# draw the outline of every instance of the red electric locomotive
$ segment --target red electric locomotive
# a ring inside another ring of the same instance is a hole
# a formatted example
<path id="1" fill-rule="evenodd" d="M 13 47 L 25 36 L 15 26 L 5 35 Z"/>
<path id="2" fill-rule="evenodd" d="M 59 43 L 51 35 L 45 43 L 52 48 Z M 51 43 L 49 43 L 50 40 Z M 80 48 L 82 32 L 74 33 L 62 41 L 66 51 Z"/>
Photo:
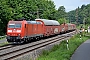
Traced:
<path id="1" fill-rule="evenodd" d="M 42 29 L 43 25 L 39 22 L 33 21 L 29 21 L 23 20 L 21 21 L 9 21 L 7 29 L 7 40 L 8 42 L 17 43 L 21 43 L 29 41 L 34 38 L 41 37 L 43 36 L 43 31 L 42 33 L 43 30 Z"/>

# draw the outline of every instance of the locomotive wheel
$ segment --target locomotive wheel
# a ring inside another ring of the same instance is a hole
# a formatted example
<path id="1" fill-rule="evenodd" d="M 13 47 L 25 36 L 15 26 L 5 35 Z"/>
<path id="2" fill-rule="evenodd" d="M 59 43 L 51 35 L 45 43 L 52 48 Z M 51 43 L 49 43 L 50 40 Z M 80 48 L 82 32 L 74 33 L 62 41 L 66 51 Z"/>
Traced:
<path id="1" fill-rule="evenodd" d="M 23 44 L 24 42 L 24 40 L 21 40 L 20 43 Z"/>
<path id="2" fill-rule="evenodd" d="M 28 41 L 28 37 L 25 41 L 26 44 Z"/>
<path id="3" fill-rule="evenodd" d="M 37 38 L 35 37 L 33 37 L 33 39 L 35 42 Z"/>
<path id="4" fill-rule="evenodd" d="M 38 37 L 34 38 L 37 40 L 38 40 Z"/>
<path id="5" fill-rule="evenodd" d="M 32 42 L 30 41 L 33 39 L 29 38 L 28 42 Z"/>
<path id="6" fill-rule="evenodd" d="M 37 40 L 40 40 L 40 37 L 38 35 Z"/>

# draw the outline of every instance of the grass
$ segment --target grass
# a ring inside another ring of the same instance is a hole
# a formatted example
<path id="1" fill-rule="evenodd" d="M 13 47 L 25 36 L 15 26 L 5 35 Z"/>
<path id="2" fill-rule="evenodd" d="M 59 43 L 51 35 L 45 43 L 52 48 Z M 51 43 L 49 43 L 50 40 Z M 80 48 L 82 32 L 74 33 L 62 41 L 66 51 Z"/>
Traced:
<path id="1" fill-rule="evenodd" d="M 1 41 L 3 39 L 7 37 L 2 37 L 4 38 L 0 38 Z"/>
<path id="2" fill-rule="evenodd" d="M 3 46 L 9 44 L 8 42 L 3 42 L 5 43 L 0 43 L 0 46 Z"/>
<path id="3" fill-rule="evenodd" d="M 2 42 L 4 43 L 0 43 L 0 46 L 7 45 L 9 43 L 7 42 Z M 3 36 L 5 37 L 0 38 L 0 40 L 3 40 L 7 37 Z"/>
<path id="4" fill-rule="evenodd" d="M 79 24 L 77 27 L 79 30 L 82 25 L 84 29 L 84 26 L 87 30 L 88 26 L 90 26 L 90 25 L 86 24 L 85 25 L 83 24 Z"/>
<path id="5" fill-rule="evenodd" d="M 6 38 L 6 36 L 2 36 L 4 37 L 0 38 L 1 41 L 2 39 Z"/>
<path id="6" fill-rule="evenodd" d="M 66 41 L 62 41 L 59 45 L 55 45 L 50 51 L 43 51 L 43 54 L 36 60 L 70 60 L 70 58 L 74 52 L 78 47 L 78 46 L 88 39 L 90 38 L 87 36 L 82 36 L 82 39 L 80 39 L 80 35 L 78 34 L 76 35 L 70 39 L 69 40 L 69 44 L 68 42 L 69 46 L 69 50 L 67 50 L 66 43 Z"/>

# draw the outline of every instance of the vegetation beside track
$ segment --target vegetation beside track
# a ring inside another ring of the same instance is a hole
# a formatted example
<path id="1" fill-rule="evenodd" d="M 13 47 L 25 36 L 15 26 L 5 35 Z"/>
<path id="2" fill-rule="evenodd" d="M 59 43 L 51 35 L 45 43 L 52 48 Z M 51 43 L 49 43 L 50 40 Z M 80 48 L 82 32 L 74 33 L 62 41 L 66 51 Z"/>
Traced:
<path id="1" fill-rule="evenodd" d="M 9 44 L 8 42 L 3 42 L 5 43 L 0 43 L 0 46 L 3 46 Z"/>
<path id="2" fill-rule="evenodd" d="M 4 43 L 0 43 L 0 46 L 3 46 L 8 44 L 8 42 L 2 42 Z M 6 37 L 4 36 L 5 37 L 0 38 L 0 40 L 5 40 Z"/>
<path id="3" fill-rule="evenodd" d="M 7 37 L 2 37 L 4 38 L 0 38 L 0 40 L 2 40 Z"/>
<path id="4" fill-rule="evenodd" d="M 4 36 L 0 36 L 0 40 L 4 39 L 5 38 L 6 38 L 5 34 Z"/>
<path id="5" fill-rule="evenodd" d="M 84 36 L 87 34 L 83 34 L 82 38 L 80 40 L 80 34 L 78 34 L 74 36 L 70 39 L 69 40 L 69 44 L 68 42 L 69 46 L 69 50 L 67 50 L 66 43 L 67 45 L 66 41 L 62 41 L 59 45 L 55 45 L 50 51 L 43 51 L 43 54 L 36 60 L 70 60 L 70 58 L 74 52 L 82 43 L 88 39 L 89 39 L 90 36 Z"/>

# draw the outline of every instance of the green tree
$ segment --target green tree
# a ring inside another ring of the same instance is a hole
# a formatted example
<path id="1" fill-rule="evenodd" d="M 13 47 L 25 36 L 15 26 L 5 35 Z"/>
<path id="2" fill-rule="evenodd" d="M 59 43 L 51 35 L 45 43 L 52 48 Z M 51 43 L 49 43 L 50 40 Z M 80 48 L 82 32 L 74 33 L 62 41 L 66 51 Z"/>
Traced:
<path id="1" fill-rule="evenodd" d="M 5 34 L 8 21 L 13 19 L 13 20 L 21 18 L 26 18 L 28 20 L 33 20 L 37 18 L 37 14 L 39 17 L 39 18 L 46 19 L 55 19 L 55 15 L 54 17 L 56 11 L 55 6 L 53 1 L 49 0 L 0 0 L 0 33 L 1 31 L 0 35 Z"/>
<path id="2" fill-rule="evenodd" d="M 67 14 L 65 11 L 65 10 L 64 6 L 60 6 L 56 12 L 55 16 L 56 18 L 56 20 L 63 18 L 65 18 L 66 20 Z"/>
<path id="3" fill-rule="evenodd" d="M 59 21 L 58 22 L 61 24 L 66 23 L 67 22 L 65 18 L 61 18 L 57 20 Z"/>
<path id="4" fill-rule="evenodd" d="M 78 22 L 81 24 L 83 24 L 84 18 L 85 20 L 85 24 L 90 24 L 90 4 L 86 4 L 88 5 L 82 5 L 81 8 L 78 8 L 78 14 L 77 11 L 77 7 L 76 9 L 69 12 L 68 11 L 68 16 L 70 20 L 71 21 L 75 22 L 76 20 L 76 15 L 78 15 L 77 18 L 78 18 Z"/>

